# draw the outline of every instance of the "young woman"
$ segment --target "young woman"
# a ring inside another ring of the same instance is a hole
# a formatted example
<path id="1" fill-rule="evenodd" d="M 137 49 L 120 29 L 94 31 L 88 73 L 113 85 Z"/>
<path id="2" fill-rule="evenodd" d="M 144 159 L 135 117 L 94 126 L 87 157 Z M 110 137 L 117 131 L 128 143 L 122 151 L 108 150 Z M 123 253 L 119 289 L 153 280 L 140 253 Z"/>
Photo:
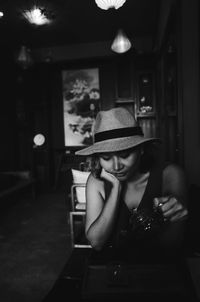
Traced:
<path id="1" fill-rule="evenodd" d="M 182 245 L 184 233 L 184 225 L 187 215 L 187 186 L 184 172 L 180 167 L 174 164 L 165 164 L 162 158 L 160 139 L 153 138 L 145 138 L 141 129 L 130 112 L 124 108 L 117 107 L 106 111 L 100 111 L 96 118 L 94 129 L 94 144 L 75 153 L 79 155 L 89 156 L 91 160 L 91 173 L 88 179 L 86 189 L 86 221 L 85 230 L 86 236 L 92 247 L 97 251 L 112 251 L 112 256 L 119 258 L 132 258 L 136 255 L 149 254 L 159 255 L 163 252 L 167 254 L 177 253 Z"/>

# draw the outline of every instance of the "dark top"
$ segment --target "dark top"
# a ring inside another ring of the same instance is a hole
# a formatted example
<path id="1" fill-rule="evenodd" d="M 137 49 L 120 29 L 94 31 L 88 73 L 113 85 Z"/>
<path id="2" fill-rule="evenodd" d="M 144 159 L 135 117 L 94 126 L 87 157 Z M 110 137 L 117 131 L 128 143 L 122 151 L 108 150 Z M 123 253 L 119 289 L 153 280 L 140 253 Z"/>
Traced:
<path id="1" fill-rule="evenodd" d="M 131 262 L 136 258 L 141 257 L 146 259 L 153 256 L 157 257 L 164 252 L 160 244 L 159 236 L 165 228 L 167 224 L 164 222 L 162 214 L 160 213 L 158 209 L 154 209 L 153 204 L 153 199 L 162 195 L 162 174 L 164 166 L 162 161 L 157 161 L 153 167 L 151 168 L 149 178 L 141 201 L 137 209 L 131 211 L 122 199 L 120 203 L 117 219 L 108 243 L 106 247 L 100 252 L 93 252 L 100 256 L 115 260 L 119 260 Z M 106 189 L 106 195 L 109 194 L 109 189 Z"/>
<path id="2" fill-rule="evenodd" d="M 159 239 L 159 235 L 162 230 L 164 226 L 164 221 L 162 215 L 158 209 L 154 209 L 153 204 L 153 198 L 161 196 L 162 188 L 162 173 L 163 167 L 159 165 L 151 169 L 149 177 L 146 188 L 143 195 L 142 199 L 137 209 L 130 210 L 127 206 L 123 200 L 121 200 L 117 218 L 113 233 L 110 239 L 111 247 L 115 249 L 121 255 L 125 253 L 125 255 L 128 254 L 148 252 L 160 249 Z"/>

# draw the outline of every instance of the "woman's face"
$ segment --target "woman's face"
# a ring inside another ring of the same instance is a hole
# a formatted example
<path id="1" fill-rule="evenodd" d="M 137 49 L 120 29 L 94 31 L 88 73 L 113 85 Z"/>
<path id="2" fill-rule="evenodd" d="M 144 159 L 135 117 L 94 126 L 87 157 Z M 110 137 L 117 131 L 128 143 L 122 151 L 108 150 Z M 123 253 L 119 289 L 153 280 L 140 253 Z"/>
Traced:
<path id="1" fill-rule="evenodd" d="M 126 180 L 136 173 L 138 170 L 140 159 L 141 152 L 140 148 L 138 148 L 134 150 L 133 149 L 111 153 L 104 153 L 100 154 L 100 163 L 101 167 L 109 173 L 113 174 L 115 177 L 121 181 L 125 181 Z"/>

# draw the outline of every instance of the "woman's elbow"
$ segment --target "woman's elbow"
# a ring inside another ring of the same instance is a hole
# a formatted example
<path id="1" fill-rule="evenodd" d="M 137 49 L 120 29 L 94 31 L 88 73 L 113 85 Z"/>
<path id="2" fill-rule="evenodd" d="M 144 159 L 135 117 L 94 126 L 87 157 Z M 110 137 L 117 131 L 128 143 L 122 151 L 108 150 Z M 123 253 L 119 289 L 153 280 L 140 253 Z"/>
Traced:
<path id="1" fill-rule="evenodd" d="M 93 236 L 92 237 L 90 233 L 89 235 L 87 231 L 85 234 L 88 241 L 92 248 L 96 250 L 97 251 L 101 251 L 103 249 L 103 245 L 98 239 Z"/>
<path id="2" fill-rule="evenodd" d="M 92 244 L 91 242 L 91 247 L 95 250 L 99 252 L 100 251 L 102 250 L 103 246 L 102 246 L 98 244 Z"/>

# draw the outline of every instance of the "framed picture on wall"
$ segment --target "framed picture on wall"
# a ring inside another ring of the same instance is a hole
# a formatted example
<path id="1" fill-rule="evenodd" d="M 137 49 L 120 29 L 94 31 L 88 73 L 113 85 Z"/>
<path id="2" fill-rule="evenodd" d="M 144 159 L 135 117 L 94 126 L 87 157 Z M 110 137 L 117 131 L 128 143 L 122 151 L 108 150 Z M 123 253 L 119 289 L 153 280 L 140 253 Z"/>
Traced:
<path id="1" fill-rule="evenodd" d="M 86 146 L 92 144 L 92 129 L 97 112 L 100 110 L 100 101 L 99 68 L 90 68 L 86 69 L 62 70 L 63 104 L 64 132 L 65 147 L 79 147 Z"/>

